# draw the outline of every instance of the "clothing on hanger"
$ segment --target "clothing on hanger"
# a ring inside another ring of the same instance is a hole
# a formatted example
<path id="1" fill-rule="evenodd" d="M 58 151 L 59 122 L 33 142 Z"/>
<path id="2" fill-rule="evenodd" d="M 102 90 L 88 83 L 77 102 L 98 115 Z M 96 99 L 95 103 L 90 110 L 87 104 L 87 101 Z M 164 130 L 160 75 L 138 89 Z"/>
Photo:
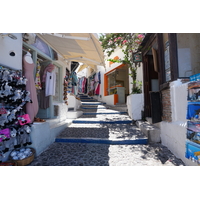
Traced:
<path id="1" fill-rule="evenodd" d="M 55 65 L 51 64 L 47 65 L 47 66 L 44 70 L 42 80 L 43 83 L 44 81 L 45 83 L 46 79 L 47 72 L 51 72 L 55 69 Z"/>
<path id="2" fill-rule="evenodd" d="M 35 84 L 33 73 L 35 65 L 34 63 L 31 64 L 26 61 L 24 57 L 23 60 L 24 74 L 28 81 L 27 80 L 26 86 L 26 90 L 30 92 L 30 97 L 32 101 L 32 103 L 28 102 L 26 105 L 26 113 L 28 113 L 32 123 L 34 121 L 34 117 L 37 115 L 39 107 L 38 104 L 37 94 Z"/>
<path id="3" fill-rule="evenodd" d="M 56 75 L 55 68 L 52 72 L 48 72 L 48 70 L 46 76 L 46 80 L 45 84 L 46 82 L 45 89 L 45 96 L 51 96 L 51 95 L 55 96 L 55 92 L 56 80 Z"/>

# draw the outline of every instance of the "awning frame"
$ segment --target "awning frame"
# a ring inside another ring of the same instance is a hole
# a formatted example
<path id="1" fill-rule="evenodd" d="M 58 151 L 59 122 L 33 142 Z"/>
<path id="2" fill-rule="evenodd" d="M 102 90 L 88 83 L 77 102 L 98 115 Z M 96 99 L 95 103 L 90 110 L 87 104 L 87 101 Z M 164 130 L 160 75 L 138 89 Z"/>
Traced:
<path id="1" fill-rule="evenodd" d="M 91 37 L 82 37 L 70 36 L 66 36 L 61 34 L 55 33 L 56 34 L 48 33 L 40 33 L 43 35 L 50 35 L 62 38 L 71 39 L 80 40 L 84 40 L 88 41 L 92 39 Z"/>
<path id="2" fill-rule="evenodd" d="M 84 57 L 80 56 L 81 57 L 76 57 L 68 59 L 64 59 L 66 60 L 69 61 L 76 59 L 74 60 L 78 60 L 81 59 L 90 61 L 96 64 L 100 65 L 101 63 L 98 62 Z M 80 61 L 83 62 L 84 64 L 84 61 Z"/>

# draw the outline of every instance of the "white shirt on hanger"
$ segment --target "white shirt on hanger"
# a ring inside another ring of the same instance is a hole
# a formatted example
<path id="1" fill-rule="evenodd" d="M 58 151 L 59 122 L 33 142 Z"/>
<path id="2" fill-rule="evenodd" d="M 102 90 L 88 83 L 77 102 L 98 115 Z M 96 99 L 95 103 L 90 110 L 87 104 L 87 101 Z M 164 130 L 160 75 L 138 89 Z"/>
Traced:
<path id="1" fill-rule="evenodd" d="M 55 69 L 51 72 L 47 72 L 46 77 L 46 83 L 45 92 L 45 96 L 49 96 L 51 95 L 55 96 L 55 92 L 56 78 L 56 73 Z"/>

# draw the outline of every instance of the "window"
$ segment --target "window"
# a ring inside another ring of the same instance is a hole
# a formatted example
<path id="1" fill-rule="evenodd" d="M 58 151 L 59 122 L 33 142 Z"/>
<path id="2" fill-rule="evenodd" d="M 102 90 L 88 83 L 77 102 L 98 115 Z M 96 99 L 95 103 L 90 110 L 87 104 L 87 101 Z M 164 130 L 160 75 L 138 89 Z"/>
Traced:
<path id="1" fill-rule="evenodd" d="M 51 57 L 50 49 L 48 45 L 38 37 L 36 37 L 36 42 L 33 44 L 31 44 L 39 50 L 42 51 L 42 52 L 50 57 Z"/>
<path id="2" fill-rule="evenodd" d="M 178 63 L 178 74 L 180 78 L 183 77 L 188 77 L 195 74 L 200 73 L 200 34 L 198 33 L 177 33 L 177 43 Z"/>
<path id="3" fill-rule="evenodd" d="M 115 71 L 113 72 L 112 73 L 108 75 L 108 85 L 109 89 L 115 86 L 116 82 Z"/>

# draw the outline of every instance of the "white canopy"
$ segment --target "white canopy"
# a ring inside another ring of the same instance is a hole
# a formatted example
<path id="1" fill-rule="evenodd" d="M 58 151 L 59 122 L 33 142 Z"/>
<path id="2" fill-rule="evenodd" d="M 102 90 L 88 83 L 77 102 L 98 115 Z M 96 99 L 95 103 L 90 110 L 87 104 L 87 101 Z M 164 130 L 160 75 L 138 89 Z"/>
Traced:
<path id="1" fill-rule="evenodd" d="M 96 71 L 97 69 L 96 65 L 91 65 L 89 66 L 85 64 L 81 65 L 78 67 L 77 73 L 83 70 L 88 67 L 90 68 L 88 69 L 92 69 Z"/>
<path id="2" fill-rule="evenodd" d="M 97 35 L 92 33 L 38 33 L 37 36 L 41 38 L 43 40 L 56 51 L 61 55 L 63 56 L 63 58 L 69 61 L 74 61 L 83 63 L 89 65 L 89 66 L 94 65 L 100 65 L 105 66 L 104 60 L 104 56 L 102 48 L 98 39 Z"/>

